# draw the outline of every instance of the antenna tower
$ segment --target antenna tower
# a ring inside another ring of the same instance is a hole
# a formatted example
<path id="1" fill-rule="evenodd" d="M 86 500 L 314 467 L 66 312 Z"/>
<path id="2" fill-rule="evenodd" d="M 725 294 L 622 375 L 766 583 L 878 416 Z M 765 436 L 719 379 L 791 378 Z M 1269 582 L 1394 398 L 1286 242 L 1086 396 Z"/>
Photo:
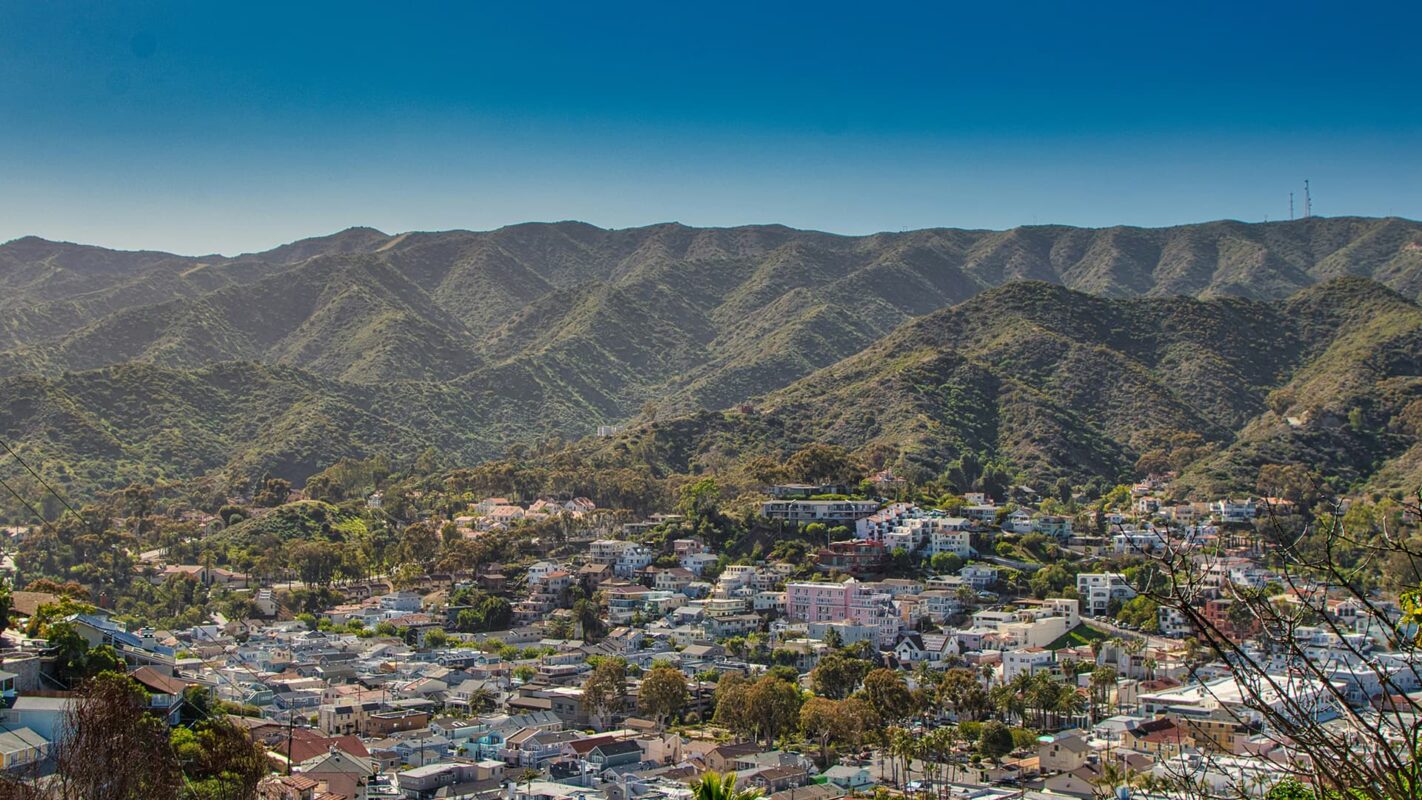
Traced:
<path id="1" fill-rule="evenodd" d="M 1305 178 L 1304 185 L 1304 192 L 1305 196 L 1304 201 L 1304 218 L 1306 219 L 1311 217 L 1311 198 L 1309 180 Z"/>
<path id="2" fill-rule="evenodd" d="M 1294 193 L 1290 191 L 1289 196 L 1289 219 L 1290 221 L 1294 220 L 1295 216 L 1294 209 Z"/>

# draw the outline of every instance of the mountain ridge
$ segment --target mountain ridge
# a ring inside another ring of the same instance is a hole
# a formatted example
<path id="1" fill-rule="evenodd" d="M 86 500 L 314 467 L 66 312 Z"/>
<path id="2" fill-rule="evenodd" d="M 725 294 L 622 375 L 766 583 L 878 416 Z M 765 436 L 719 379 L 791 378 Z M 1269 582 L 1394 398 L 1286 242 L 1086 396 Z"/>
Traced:
<path id="1" fill-rule="evenodd" d="M 853 237 L 770 225 L 704 229 L 672 224 L 609 231 L 582 223 L 531 223 L 487 231 L 385 233 L 360 227 L 234 257 L 184 257 L 146 251 L 125 254 L 23 238 L 0 247 L 0 379 L 37 392 L 93 390 L 87 382 L 125 383 L 124 404 L 151 403 L 154 418 L 171 412 L 165 391 L 233 364 L 247 364 L 259 396 L 281 382 L 301 387 L 273 395 L 312 406 L 363 431 L 316 447 L 294 420 L 263 435 L 290 438 L 297 456 L 277 456 L 283 443 L 247 440 L 220 414 L 250 411 L 228 397 L 192 436 L 231 459 L 197 459 L 204 470 L 252 471 L 271 460 L 300 480 L 326 458 L 367 451 L 386 433 L 422 425 L 439 435 L 406 437 L 464 459 L 489 458 L 513 443 L 584 436 L 603 423 L 698 414 L 752 402 L 802 429 L 855 448 L 895 445 L 920 467 L 970 448 L 1002 453 L 1032 474 L 1067 475 L 1069 460 L 1118 476 L 1154 459 L 1163 431 L 1186 434 L 1217 461 L 1181 478 L 1198 486 L 1245 483 L 1243 467 L 1272 452 L 1264 441 L 1350 452 L 1337 466 L 1354 478 L 1413 474 L 1394 461 L 1401 434 L 1384 432 L 1367 444 L 1331 437 L 1284 436 L 1267 418 L 1271 393 L 1290 388 L 1353 404 L 1326 410 L 1346 417 L 1355 405 L 1386 430 L 1412 392 L 1405 351 L 1422 282 L 1422 224 L 1393 218 L 1314 218 L 1285 223 L 1218 222 L 1172 228 L 1034 226 L 1003 231 L 934 229 Z M 145 439 L 161 432 L 100 410 L 88 424 Z M 1368 390 L 1303 373 L 1314 358 Z M 358 397 L 387 417 L 351 418 L 340 397 Z M 25 413 L 0 417 L 0 430 L 19 437 Z M 1377 276 L 1390 282 L 1387 296 L 1368 290 Z M 1356 338 L 1332 338 L 1327 325 L 1346 327 Z M 874 401 L 885 401 L 885 421 L 871 420 Z M 436 408 L 457 426 L 421 416 Z M 901 363 L 907 371 L 883 373 L 880 363 Z M 156 382 L 148 402 L 139 379 Z M 1377 368 L 1358 373 L 1349 358 Z M 788 446 L 803 434 L 773 436 Z"/>

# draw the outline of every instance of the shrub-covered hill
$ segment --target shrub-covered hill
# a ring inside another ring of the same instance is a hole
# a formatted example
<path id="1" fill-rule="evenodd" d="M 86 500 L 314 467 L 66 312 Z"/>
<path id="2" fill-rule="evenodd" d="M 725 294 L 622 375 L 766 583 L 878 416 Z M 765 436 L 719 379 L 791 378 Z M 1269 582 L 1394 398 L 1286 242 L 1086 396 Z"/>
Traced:
<path id="1" fill-rule="evenodd" d="M 614 232 L 572 222 L 392 236 L 364 228 L 238 257 L 126 253 L 25 238 L 0 247 L 0 433 L 55 479 L 84 492 L 144 479 L 217 475 L 247 480 L 268 471 L 299 481 L 337 459 L 383 453 L 405 458 L 433 447 L 451 464 L 474 463 L 520 444 L 585 437 L 604 422 L 661 420 L 624 441 L 588 443 L 587 448 L 639 446 L 640 458 L 672 464 L 714 463 L 818 440 L 892 452 L 928 470 L 964 451 L 1001 455 L 1029 476 L 1126 476 L 1148 468 L 1180 469 L 1184 485 L 1204 489 L 1244 486 L 1258 464 L 1297 458 L 1352 479 L 1402 485 L 1422 472 L 1422 451 L 1415 449 L 1414 301 L 1422 291 L 1422 225 L 1397 219 L 1314 219 L 1263 225 L 1223 222 L 1163 229 L 1034 227 L 1001 232 L 938 229 L 852 238 L 771 226 L 709 230 L 669 224 Z M 698 414 L 755 400 L 755 415 Z"/>
<path id="2" fill-rule="evenodd" d="M 827 442 L 865 451 L 892 452 L 910 469 L 935 470 L 966 451 L 1001 458 L 1043 484 L 1061 475 L 1080 481 L 1101 477 L 1124 479 L 1150 471 L 1180 470 L 1182 488 L 1210 492 L 1252 489 L 1261 465 L 1299 462 L 1326 475 L 1393 488 L 1418 478 L 1422 408 L 1422 307 L 1368 280 L 1340 279 L 1274 302 L 1230 298 L 1104 299 L 1037 282 L 1018 283 L 985 293 L 964 304 L 911 322 L 861 353 L 757 400 L 754 413 L 704 413 L 642 426 L 612 441 L 587 445 L 606 459 L 650 462 L 665 472 L 693 471 L 700 466 Z"/>

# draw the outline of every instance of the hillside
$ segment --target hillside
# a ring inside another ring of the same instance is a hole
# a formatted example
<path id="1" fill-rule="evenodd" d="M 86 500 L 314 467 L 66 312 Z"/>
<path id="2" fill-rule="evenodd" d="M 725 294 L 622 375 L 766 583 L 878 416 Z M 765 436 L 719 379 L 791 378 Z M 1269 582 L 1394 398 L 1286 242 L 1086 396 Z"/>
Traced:
<path id="1" fill-rule="evenodd" d="M 687 440 L 667 445 L 671 460 L 686 464 L 709 452 L 743 453 L 818 439 L 859 447 L 887 447 L 927 466 L 965 450 L 999 453 L 1033 475 L 1129 475 L 1140 461 L 1203 459 L 1184 478 L 1191 487 L 1242 485 L 1255 464 L 1289 454 L 1334 458 L 1350 477 L 1403 483 L 1422 472 L 1422 450 L 1408 450 L 1415 304 L 1422 291 L 1422 224 L 1396 219 L 1314 219 L 1268 224 L 1221 222 L 1164 229 L 1033 227 L 1000 232 L 943 229 L 849 237 L 770 226 L 701 230 L 673 224 L 609 231 L 578 223 L 527 224 L 492 231 L 390 234 L 360 228 L 237 257 L 118 252 L 27 238 L 0 246 L 0 430 L 67 482 L 91 488 L 141 476 L 191 477 L 215 470 L 247 476 L 269 468 L 299 481 L 336 457 L 381 451 L 409 455 L 432 445 L 458 462 L 490 457 L 513 443 L 587 436 L 596 425 L 651 414 L 684 430 Z M 689 421 L 754 398 L 763 412 L 700 434 Z M 1342 435 L 1325 423 L 1356 408 L 1371 439 Z"/>
<path id="2" fill-rule="evenodd" d="M 1003 459 L 1040 484 L 1064 476 L 1079 482 L 1099 478 L 1126 480 L 1156 468 L 1181 470 L 1180 492 L 1250 491 L 1263 464 L 1297 462 L 1346 482 L 1371 480 L 1376 488 L 1407 488 L 1422 478 L 1422 378 L 1422 307 L 1368 280 L 1341 279 L 1302 291 L 1284 302 L 1232 298 L 1107 300 L 1039 282 L 1010 283 L 956 307 L 912 321 L 863 352 L 757 400 L 754 413 L 702 413 L 639 427 L 610 442 L 589 444 L 589 454 L 608 463 L 649 462 L 664 473 L 693 471 L 700 465 L 767 454 L 782 455 L 813 442 L 829 442 L 864 452 L 888 453 L 904 473 L 933 473 L 965 451 Z"/>
<path id="3" fill-rule="evenodd" d="M 388 235 L 364 227 L 238 257 L 125 253 L 27 238 L 0 247 L 0 371 L 53 373 L 138 361 L 187 369 L 236 358 L 292 366 L 356 382 L 401 379 L 453 380 L 484 367 L 511 366 L 522 372 L 578 371 L 595 376 L 596 390 L 615 404 L 614 417 L 628 416 L 651 398 L 678 409 L 717 408 L 787 385 L 812 371 L 853 354 L 909 319 L 957 303 L 1001 283 L 1032 278 L 1103 296 L 1236 296 L 1277 300 L 1322 280 L 1343 276 L 1370 277 L 1414 299 L 1422 297 L 1422 224 L 1397 219 L 1316 218 L 1285 223 L 1254 224 L 1219 222 L 1162 229 L 1030 227 L 1001 232 L 940 229 L 849 237 L 770 226 L 702 230 L 673 224 L 608 231 L 579 223 L 526 224 L 480 233 L 464 231 Z"/>

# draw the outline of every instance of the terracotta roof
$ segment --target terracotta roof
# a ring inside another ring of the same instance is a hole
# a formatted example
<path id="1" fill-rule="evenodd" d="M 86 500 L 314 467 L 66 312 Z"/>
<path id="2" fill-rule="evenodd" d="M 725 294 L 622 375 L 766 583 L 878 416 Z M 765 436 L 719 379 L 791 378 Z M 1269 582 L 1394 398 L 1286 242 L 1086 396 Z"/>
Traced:
<path id="1" fill-rule="evenodd" d="M 610 743 L 616 741 L 616 737 L 609 734 L 602 734 L 602 735 L 590 737 L 571 742 L 569 746 L 577 755 L 582 756 L 601 745 Z"/>
<path id="2" fill-rule="evenodd" d="M 293 763 L 301 763 L 330 750 L 333 746 L 337 749 L 348 754 L 362 758 L 368 758 L 370 753 L 359 737 L 352 735 L 337 737 L 324 737 L 309 739 L 302 741 L 293 740 L 292 745 Z M 285 742 L 282 742 L 278 750 L 284 750 Z"/>

